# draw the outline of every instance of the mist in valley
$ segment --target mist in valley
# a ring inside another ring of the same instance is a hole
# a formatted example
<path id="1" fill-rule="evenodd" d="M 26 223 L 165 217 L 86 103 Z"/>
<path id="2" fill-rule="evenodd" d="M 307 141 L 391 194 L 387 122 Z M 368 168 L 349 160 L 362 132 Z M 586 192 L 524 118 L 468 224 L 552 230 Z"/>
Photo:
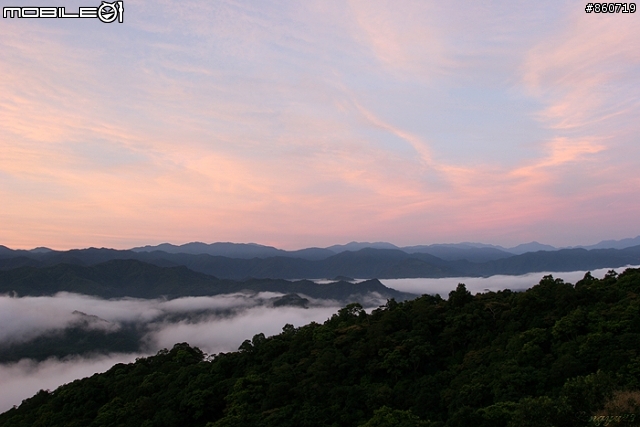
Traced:
<path id="1" fill-rule="evenodd" d="M 171 348 L 175 343 L 184 342 L 197 346 L 209 355 L 237 350 L 245 339 L 251 339 L 255 334 L 262 333 L 268 336 L 280 333 L 285 324 L 300 326 L 313 322 L 323 322 L 342 307 L 337 301 L 309 299 L 309 307 L 284 306 L 274 307 L 270 302 L 283 294 L 266 292 L 254 294 L 232 294 L 209 297 L 188 297 L 171 300 L 157 299 L 150 300 L 130 299 L 106 300 L 94 297 L 69 293 L 59 293 L 52 297 L 24 297 L 0 296 L 0 355 L 15 354 L 30 348 L 39 342 L 54 345 L 63 340 L 71 329 L 76 334 L 98 333 L 98 338 L 107 340 L 133 334 L 139 345 L 136 352 L 116 353 L 97 351 L 57 358 L 49 357 L 44 360 L 22 359 L 0 364 L 0 411 L 4 412 L 42 389 L 52 390 L 65 383 L 106 370 L 115 364 L 132 362 L 138 357 L 152 355 L 164 348 Z M 372 294 L 371 303 L 384 304 L 385 300 L 377 299 Z"/>
<path id="2" fill-rule="evenodd" d="M 97 373 L 105 371 L 115 364 L 133 362 L 136 358 L 151 355 L 164 348 L 171 348 L 175 343 L 186 342 L 201 349 L 209 355 L 237 350 L 243 341 L 259 333 L 269 336 L 280 333 L 286 323 L 297 327 L 313 322 L 322 323 L 345 305 L 337 301 L 308 298 L 308 306 L 274 306 L 273 302 L 284 294 L 269 292 L 228 294 L 209 297 L 187 297 L 170 300 L 162 299 L 137 299 L 129 298 L 106 300 L 90 296 L 68 293 L 59 293 L 52 297 L 17 297 L 9 295 L 0 296 L 0 352 L 4 362 L 0 364 L 0 411 L 5 411 L 42 389 L 52 390 L 65 383 Z M 537 284 L 544 275 L 551 274 L 573 284 L 584 276 L 585 271 L 561 273 L 534 273 L 521 276 L 495 276 L 484 278 L 402 279 L 381 281 L 387 286 L 398 290 L 418 294 L 439 294 L 444 298 L 460 283 L 464 283 L 472 294 L 503 289 L 524 290 Z M 22 352 L 56 345 L 78 336 L 89 342 L 94 337 L 107 343 L 107 347 L 83 347 L 83 353 L 43 358 L 17 358 Z M 363 302 L 369 311 L 387 302 L 380 295 L 370 294 Z M 594 277 L 602 277 L 609 269 L 592 270 Z"/>
<path id="3" fill-rule="evenodd" d="M 427 294 L 433 295 L 437 294 L 446 299 L 451 291 L 456 289 L 458 283 L 463 283 L 472 294 L 509 289 L 513 291 L 522 291 L 530 288 L 538 283 L 545 275 L 551 275 L 555 278 L 560 278 L 566 282 L 574 284 L 583 278 L 587 270 L 567 272 L 536 272 L 518 276 L 498 275 L 487 277 L 422 278 L 398 279 L 385 279 L 379 280 L 386 286 L 401 291 L 420 295 Z M 603 268 L 590 271 L 595 278 L 602 278 L 612 268 Z M 639 268 L 640 266 L 624 266 L 626 267 L 612 269 L 620 273 L 627 268 Z"/>

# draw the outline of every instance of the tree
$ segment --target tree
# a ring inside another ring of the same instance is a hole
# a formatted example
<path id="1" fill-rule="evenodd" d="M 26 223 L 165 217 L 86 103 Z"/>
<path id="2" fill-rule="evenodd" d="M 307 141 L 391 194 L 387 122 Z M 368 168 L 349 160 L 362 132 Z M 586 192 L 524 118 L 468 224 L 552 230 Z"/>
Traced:
<path id="1" fill-rule="evenodd" d="M 358 427 L 428 427 L 433 425 L 431 422 L 422 420 L 410 411 L 406 411 L 393 409 L 387 406 L 382 406 L 381 408 L 377 409 L 371 419 L 370 419 L 364 424 L 362 424 Z"/>

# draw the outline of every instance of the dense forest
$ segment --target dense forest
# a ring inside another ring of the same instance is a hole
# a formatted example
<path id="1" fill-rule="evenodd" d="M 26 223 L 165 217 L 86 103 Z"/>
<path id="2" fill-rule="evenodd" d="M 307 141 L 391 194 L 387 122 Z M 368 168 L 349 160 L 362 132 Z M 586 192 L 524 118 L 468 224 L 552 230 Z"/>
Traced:
<path id="1" fill-rule="evenodd" d="M 270 337 L 259 334 L 244 342 L 237 352 L 207 355 L 185 343 L 133 363 L 116 365 L 107 372 L 71 383 L 52 391 L 42 391 L 0 416 L 0 426 L 364 426 L 486 426 L 496 427 L 616 425 L 637 425 L 640 417 L 640 269 L 629 269 L 619 275 L 612 271 L 600 280 L 588 274 L 574 285 L 546 276 L 527 292 L 502 291 L 471 295 L 462 283 L 445 299 L 428 295 L 402 302 L 391 301 L 368 314 L 355 302 L 341 309 L 323 324 L 313 323 L 297 328 L 286 324 L 281 334 Z"/>

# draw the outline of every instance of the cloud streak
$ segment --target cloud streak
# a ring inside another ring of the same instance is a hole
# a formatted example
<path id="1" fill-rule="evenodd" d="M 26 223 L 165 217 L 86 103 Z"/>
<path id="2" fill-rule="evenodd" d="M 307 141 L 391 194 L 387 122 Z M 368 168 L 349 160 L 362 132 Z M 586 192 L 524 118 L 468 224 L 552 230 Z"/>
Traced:
<path id="1" fill-rule="evenodd" d="M 532 239 L 562 246 L 637 235 L 637 143 L 639 29 L 623 14 L 589 16 L 578 2 L 546 2 L 537 6 L 477 5 L 464 9 L 436 2 L 407 2 L 400 6 L 385 1 L 262 5 L 227 1 L 211 4 L 195 0 L 182 3 L 142 1 L 128 6 L 126 23 L 119 26 L 59 20 L 4 20 L 0 35 L 3 58 L 0 62 L 0 198 L 11 201 L 0 208 L 0 237 L 4 245 L 23 248 L 44 245 L 62 249 L 81 246 L 127 247 L 168 241 L 253 241 L 289 248 L 329 245 L 350 240 L 390 240 L 400 245 L 475 240 L 509 245 Z M 612 203 L 619 205 L 613 213 L 601 207 Z"/>

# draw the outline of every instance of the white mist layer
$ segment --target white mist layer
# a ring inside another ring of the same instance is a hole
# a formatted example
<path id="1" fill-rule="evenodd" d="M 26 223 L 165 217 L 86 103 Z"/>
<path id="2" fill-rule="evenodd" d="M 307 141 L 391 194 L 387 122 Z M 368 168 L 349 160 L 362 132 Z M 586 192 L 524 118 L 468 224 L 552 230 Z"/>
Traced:
<path id="1" fill-rule="evenodd" d="M 194 323 L 183 321 L 175 323 L 161 323 L 153 325 L 154 331 L 148 337 L 153 348 L 169 348 L 178 342 L 187 342 L 191 345 L 196 346 L 210 354 L 237 350 L 245 339 L 250 339 L 258 333 L 263 333 L 267 336 L 275 335 L 281 332 L 284 325 L 288 323 L 297 327 L 305 325 L 314 321 L 321 323 L 329 318 L 340 309 L 339 305 L 331 307 L 317 307 L 306 309 L 291 307 L 270 308 L 266 307 L 257 307 L 243 312 L 233 317 L 221 318 L 212 318 Z"/>
<path id="2" fill-rule="evenodd" d="M 0 412 L 6 411 L 41 389 L 54 389 L 61 385 L 108 369 L 115 364 L 132 362 L 139 356 L 153 355 L 162 348 L 170 348 L 177 342 L 187 342 L 210 354 L 235 351 L 245 339 L 251 339 L 255 334 L 263 333 L 267 336 L 278 334 L 286 323 L 299 327 L 313 321 L 322 323 L 342 307 L 335 301 L 309 299 L 313 306 L 307 309 L 286 306 L 277 308 L 261 305 L 267 300 L 282 294 L 264 292 L 252 295 L 238 293 L 208 297 L 188 297 L 171 300 L 155 299 L 151 300 L 133 299 L 106 300 L 77 294 L 60 293 L 52 297 L 29 297 L 15 298 L 0 295 L 0 344 L 25 341 L 40 335 L 54 333 L 78 321 L 77 311 L 95 316 L 117 325 L 125 321 L 147 325 L 150 331 L 144 338 L 148 354 L 119 354 L 88 357 L 72 357 L 61 360 L 51 359 L 39 363 L 28 359 L 0 366 Z M 553 273 L 532 273 L 520 276 L 495 276 L 483 278 L 405 279 L 381 280 L 387 286 L 401 291 L 419 294 L 439 294 L 445 298 L 461 282 L 474 294 L 488 290 L 495 291 L 504 289 L 523 290 L 536 285 L 544 275 L 550 274 L 567 282 L 574 283 L 582 278 L 586 271 Z M 172 314 L 186 314 L 205 311 L 205 313 L 189 320 L 183 319 L 171 321 L 166 316 Z M 610 268 L 592 270 L 593 277 L 602 278 Z M 368 302 L 384 304 L 384 300 L 373 294 Z M 207 312 L 212 310 L 227 310 L 223 316 Z M 88 327 L 102 327 L 99 322 L 89 323 Z M 620 274 L 625 268 L 614 269 Z"/>
<path id="3" fill-rule="evenodd" d="M 551 275 L 555 278 L 560 278 L 567 282 L 574 284 L 583 278 L 586 272 L 590 271 L 595 278 L 602 278 L 611 268 L 601 268 L 603 269 L 566 272 L 537 272 L 518 276 L 498 275 L 485 277 L 427 278 L 401 279 L 385 279 L 379 280 L 386 286 L 401 291 L 420 295 L 424 294 L 437 295 L 447 299 L 449 292 L 455 290 L 459 283 L 463 283 L 472 294 L 509 289 L 515 291 L 525 290 L 537 285 L 544 275 Z M 612 269 L 621 274 L 627 268 L 636 268 L 640 266 L 626 266 Z"/>
<path id="4" fill-rule="evenodd" d="M 131 363 L 140 355 L 130 354 L 114 354 L 112 355 L 98 356 L 91 358 L 76 357 L 66 358 L 64 360 L 50 359 L 39 363 L 34 361 L 25 359 L 15 363 L 0 365 L 0 411 L 3 412 L 10 409 L 15 405 L 19 405 L 23 400 L 32 396 L 42 389 L 47 390 L 53 390 L 62 385 L 78 379 L 90 376 L 96 373 L 106 371 L 117 363 Z"/>
<path id="5" fill-rule="evenodd" d="M 321 324 L 342 307 L 335 301 L 309 299 L 314 306 L 307 309 L 287 306 L 274 308 L 262 304 L 269 299 L 283 294 L 267 292 L 252 295 L 244 294 L 232 294 L 207 297 L 186 297 L 169 301 L 160 299 L 149 300 L 135 299 L 104 300 L 94 297 L 68 293 L 59 293 L 52 297 L 30 297 L 16 298 L 0 295 L 0 345 L 27 341 L 38 336 L 51 334 L 77 324 L 79 316 L 75 311 L 98 317 L 116 325 L 123 322 L 134 322 L 147 327 L 150 331 L 143 339 L 146 354 L 120 354 L 89 357 L 68 357 L 61 360 L 52 358 L 42 362 L 27 360 L 0 365 L 0 412 L 4 412 L 42 389 L 54 389 L 61 385 L 108 369 L 115 364 L 133 362 L 136 357 L 152 355 L 162 348 L 171 348 L 177 342 L 187 342 L 209 354 L 236 351 L 243 341 L 261 333 L 270 336 L 280 333 L 284 325 L 288 323 L 298 327 L 314 321 Z M 189 320 L 170 321 L 166 316 L 172 314 L 189 314 L 206 312 Z M 99 321 L 86 323 L 89 328 L 105 327 Z"/>
<path id="6" fill-rule="evenodd" d="M 126 322 L 142 323 L 146 324 L 169 314 L 189 313 L 206 310 L 226 310 L 239 311 L 258 306 L 271 298 L 283 295 L 278 293 L 266 292 L 251 295 L 238 293 L 207 297 L 186 297 L 173 300 L 155 299 L 138 299 L 128 298 L 113 300 L 106 300 L 90 296 L 62 292 L 50 297 L 18 297 L 0 296 L 0 344 L 12 342 L 26 342 L 38 336 L 52 333 L 70 326 L 78 322 L 78 315 L 73 312 L 78 311 L 116 324 Z M 104 328 L 98 321 L 87 325 L 94 328 Z M 333 302 L 333 307 L 338 303 Z"/>

